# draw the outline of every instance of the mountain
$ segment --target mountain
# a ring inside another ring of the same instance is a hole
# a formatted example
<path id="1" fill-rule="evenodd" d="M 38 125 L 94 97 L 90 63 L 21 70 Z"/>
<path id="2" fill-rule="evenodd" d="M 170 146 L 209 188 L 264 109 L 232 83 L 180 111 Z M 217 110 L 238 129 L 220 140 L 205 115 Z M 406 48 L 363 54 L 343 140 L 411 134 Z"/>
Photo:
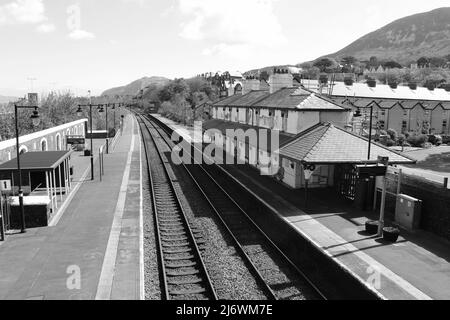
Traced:
<path id="1" fill-rule="evenodd" d="M 442 57 L 450 54 L 450 7 L 446 7 L 433 10 L 429 12 L 412 15 L 395 21 L 377 30 L 362 37 L 343 49 L 329 56 L 337 59 L 347 56 L 353 56 L 361 60 L 369 60 L 370 56 L 375 56 L 380 60 L 395 60 L 401 63 L 407 63 L 415 61 L 421 57 Z"/>
<path id="2" fill-rule="evenodd" d="M 144 77 L 129 84 L 125 86 L 118 87 L 107 90 L 102 93 L 102 96 L 129 95 L 133 95 L 133 96 L 138 94 L 140 90 L 152 85 L 162 86 L 168 83 L 170 80 L 166 78 L 162 77 Z"/>

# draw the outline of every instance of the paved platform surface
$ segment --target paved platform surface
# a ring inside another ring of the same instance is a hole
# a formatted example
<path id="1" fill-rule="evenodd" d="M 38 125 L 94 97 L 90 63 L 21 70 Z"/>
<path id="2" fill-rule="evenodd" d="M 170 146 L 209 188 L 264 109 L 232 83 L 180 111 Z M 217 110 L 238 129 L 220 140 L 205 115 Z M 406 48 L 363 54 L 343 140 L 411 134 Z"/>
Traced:
<path id="1" fill-rule="evenodd" d="M 105 175 L 101 183 L 98 174 L 98 162 L 96 162 L 95 181 L 90 181 L 89 158 L 81 157 L 72 159 L 75 166 L 75 183 L 78 179 L 78 189 L 64 206 L 64 210 L 51 227 L 31 229 L 25 234 L 10 235 L 6 242 L 0 243 L 0 300 L 6 299 L 59 300 L 122 299 L 137 300 L 143 298 L 142 232 L 140 138 L 137 124 L 132 116 L 127 116 L 123 134 L 117 141 L 114 151 L 105 157 Z M 88 181 L 81 179 L 86 173 Z"/>
<path id="2" fill-rule="evenodd" d="M 352 205 L 338 197 L 335 190 L 310 190 L 308 204 L 305 208 L 304 190 L 293 190 L 268 177 L 262 176 L 254 169 L 247 166 L 230 166 L 226 168 L 238 181 L 255 194 L 264 202 L 275 210 L 299 232 L 305 237 L 309 239 L 332 259 L 346 269 L 355 277 L 377 293 L 380 298 L 398 300 L 418 299 L 422 300 L 435 299 L 450 299 L 450 243 L 429 233 L 421 232 L 410 234 L 403 232 L 402 236 L 396 244 L 388 244 L 377 238 L 368 236 L 364 232 L 364 224 L 367 219 L 378 219 L 377 214 L 365 212 L 355 209 Z"/>

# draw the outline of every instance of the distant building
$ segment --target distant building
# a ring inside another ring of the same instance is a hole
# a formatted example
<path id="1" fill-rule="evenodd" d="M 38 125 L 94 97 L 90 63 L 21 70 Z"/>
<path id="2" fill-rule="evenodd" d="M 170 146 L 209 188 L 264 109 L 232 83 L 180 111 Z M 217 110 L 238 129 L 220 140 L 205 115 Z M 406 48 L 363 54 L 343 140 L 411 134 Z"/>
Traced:
<path id="1" fill-rule="evenodd" d="M 315 92 L 329 94 L 330 98 L 340 105 L 351 108 L 355 111 L 360 109 L 365 117 L 370 111 L 370 107 L 374 105 L 374 122 L 376 127 L 383 129 L 393 129 L 399 132 L 423 132 L 439 134 L 450 134 L 449 128 L 448 124 L 450 120 L 450 92 L 449 88 L 432 90 L 422 87 L 399 86 L 395 89 L 387 85 L 378 85 L 371 87 L 364 83 L 355 83 L 351 85 L 347 85 L 342 82 L 336 82 L 330 87 L 323 88 L 318 85 L 318 81 L 308 80 L 304 80 L 301 85 Z"/>

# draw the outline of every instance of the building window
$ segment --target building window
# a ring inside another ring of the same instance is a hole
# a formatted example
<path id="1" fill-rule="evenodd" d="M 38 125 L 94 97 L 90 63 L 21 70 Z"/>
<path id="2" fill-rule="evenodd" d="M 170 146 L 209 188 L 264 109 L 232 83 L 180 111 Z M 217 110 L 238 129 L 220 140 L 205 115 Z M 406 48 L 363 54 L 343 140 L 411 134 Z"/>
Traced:
<path id="1" fill-rule="evenodd" d="M 403 121 L 402 124 L 402 130 L 403 132 L 407 130 L 407 121 Z"/>
<path id="2" fill-rule="evenodd" d="M 386 115 L 386 111 L 384 110 L 383 111 L 382 109 L 381 114 L 383 117 Z"/>
<path id="3" fill-rule="evenodd" d="M 290 165 L 291 169 L 293 169 L 294 171 L 295 167 L 295 162 L 291 162 Z"/>
<path id="4" fill-rule="evenodd" d="M 447 120 L 444 120 L 443 123 L 443 128 L 446 128 L 447 126 Z"/>
<path id="5" fill-rule="evenodd" d="M 403 115 L 406 116 L 408 116 L 408 111 L 406 110 L 405 109 Z"/>

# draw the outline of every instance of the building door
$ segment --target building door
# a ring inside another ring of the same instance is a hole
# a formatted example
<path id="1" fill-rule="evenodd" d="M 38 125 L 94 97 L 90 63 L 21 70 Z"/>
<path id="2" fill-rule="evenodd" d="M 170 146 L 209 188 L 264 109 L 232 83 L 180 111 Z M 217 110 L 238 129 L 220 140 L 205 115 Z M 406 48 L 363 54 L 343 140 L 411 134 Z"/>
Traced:
<path id="1" fill-rule="evenodd" d="M 355 199 L 356 191 L 357 173 L 355 167 L 352 165 L 337 165 L 335 172 L 335 185 L 337 189 L 338 193 L 347 199 L 354 201 Z"/>

